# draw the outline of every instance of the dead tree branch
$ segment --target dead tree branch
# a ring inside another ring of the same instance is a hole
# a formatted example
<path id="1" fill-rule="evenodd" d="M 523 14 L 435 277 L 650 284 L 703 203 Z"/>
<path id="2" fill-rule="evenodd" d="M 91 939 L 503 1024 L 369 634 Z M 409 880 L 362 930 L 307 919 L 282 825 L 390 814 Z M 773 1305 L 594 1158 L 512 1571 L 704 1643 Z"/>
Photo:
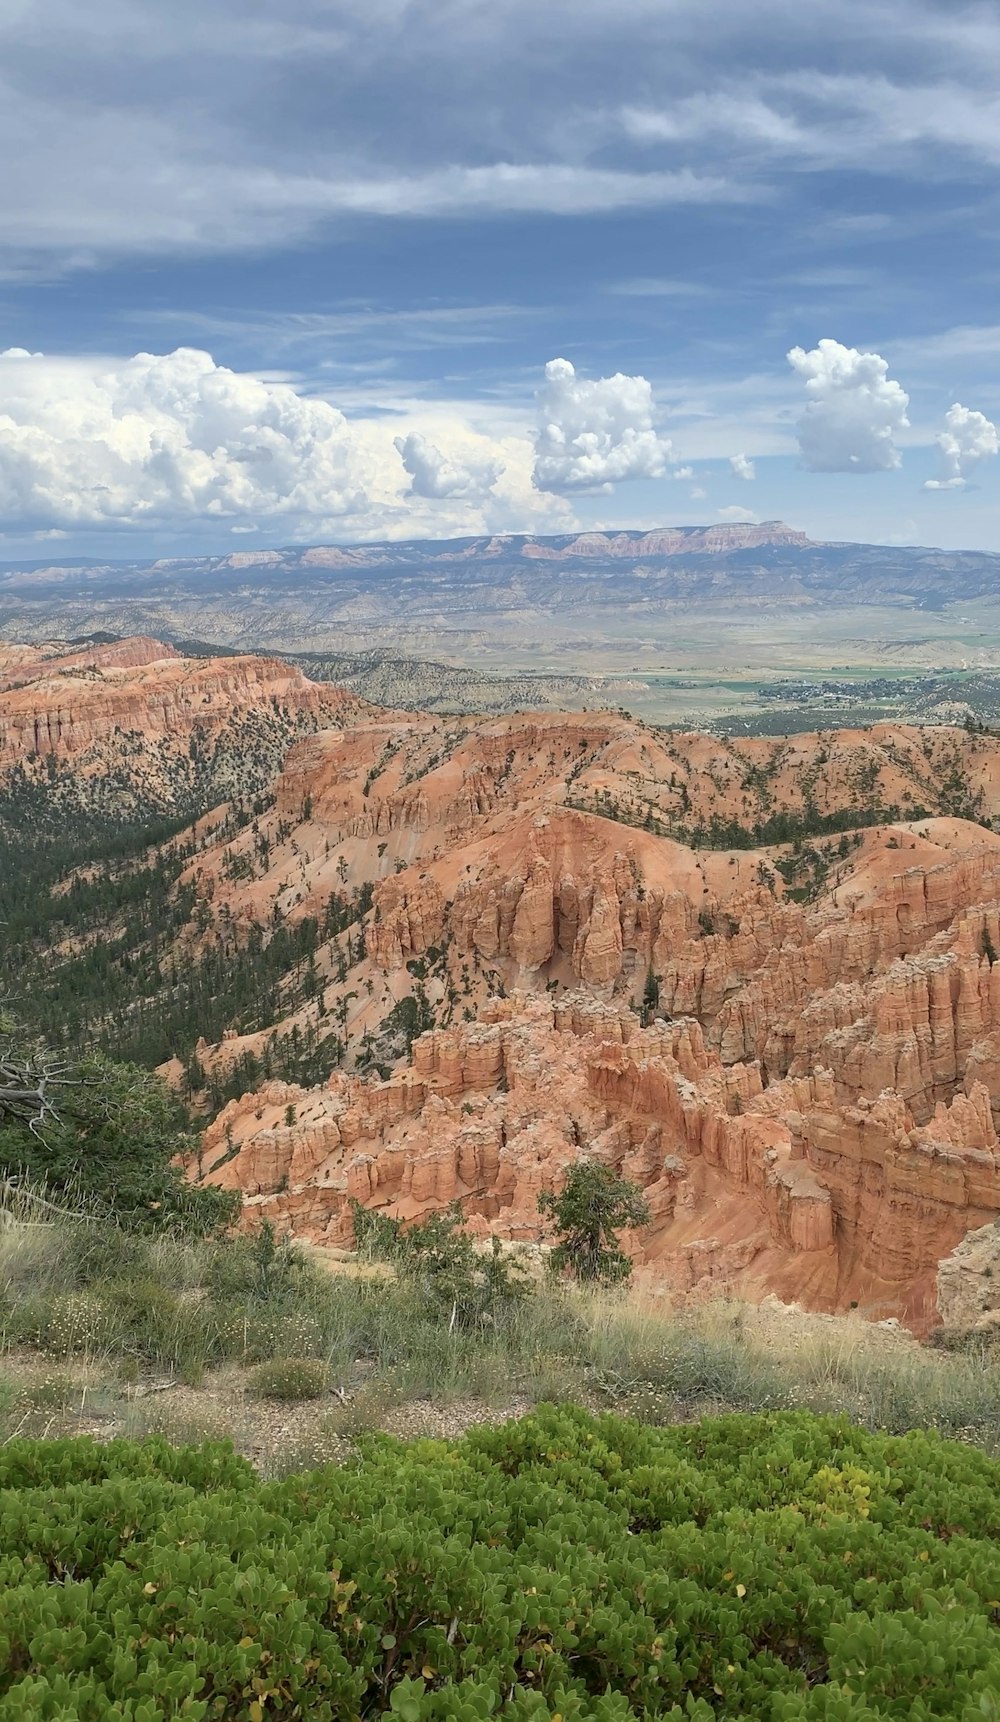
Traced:
<path id="1" fill-rule="evenodd" d="M 56 1121 L 58 1117 L 57 1103 L 58 1091 L 76 1085 L 71 1073 L 72 1067 L 67 1061 L 52 1058 L 37 1061 L 20 1057 L 7 1048 L 0 1053 L 0 1121 L 25 1123 L 36 1135 L 48 1123 Z"/>

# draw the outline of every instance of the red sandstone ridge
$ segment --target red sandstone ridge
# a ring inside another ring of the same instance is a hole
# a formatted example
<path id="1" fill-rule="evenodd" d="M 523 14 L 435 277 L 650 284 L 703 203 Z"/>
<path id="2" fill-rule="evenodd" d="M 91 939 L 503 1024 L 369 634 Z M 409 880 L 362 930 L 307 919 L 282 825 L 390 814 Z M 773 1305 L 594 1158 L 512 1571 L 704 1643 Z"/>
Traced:
<path id="1" fill-rule="evenodd" d="M 612 714 L 529 714 L 506 720 L 446 720 L 386 713 L 336 733 L 319 733 L 294 746 L 275 785 L 275 808 L 252 830 L 198 858 L 201 885 L 235 923 L 322 914 L 332 893 L 371 883 L 375 905 L 364 929 L 368 956 L 382 977 L 446 945 L 468 992 L 476 973 L 494 972 L 506 986 L 573 984 L 639 997 L 649 968 L 659 977 L 661 1002 L 673 1011 L 697 1013 L 728 1054 L 761 1056 L 777 1067 L 802 1036 L 795 1023 L 825 974 L 844 980 L 915 948 L 976 895 L 997 843 L 993 833 L 970 819 L 1000 810 L 1000 748 L 993 738 L 888 726 L 773 742 L 660 732 Z M 795 848 L 774 839 L 795 832 L 831 822 L 832 832 Z M 788 891 L 825 902 L 820 930 L 806 904 L 790 901 Z M 841 829 L 855 818 L 870 828 L 851 836 Z"/>
<path id="2" fill-rule="evenodd" d="M 86 646 L 69 649 L 59 641 L 47 646 L 31 646 L 0 641 L 0 691 L 32 682 L 80 671 L 95 676 L 109 668 L 133 669 L 169 659 L 179 659 L 180 655 L 174 647 L 148 636 L 134 636 L 119 640 L 95 642 Z"/>
<path id="3" fill-rule="evenodd" d="M 363 702 L 338 688 L 310 682 L 300 671 L 278 660 L 255 657 L 185 658 L 164 643 L 142 637 L 75 650 L 0 646 L 0 768 L 32 764 L 50 756 L 69 761 L 83 773 L 104 771 L 125 761 L 135 764 L 142 749 L 157 750 L 162 757 L 187 755 L 195 735 L 207 744 L 262 713 L 270 724 L 276 713 L 295 728 L 337 725 L 368 710 Z"/>
<path id="4" fill-rule="evenodd" d="M 255 1208 L 315 1238 L 345 1241 L 349 1195 L 408 1217 L 457 1197 L 473 1223 L 519 1237 L 538 1235 L 535 1198 L 581 1150 L 607 1158 L 646 1185 L 657 1217 L 652 1233 L 632 1243 L 646 1271 L 693 1295 L 778 1293 L 823 1308 L 902 1316 L 920 1332 L 935 1322 L 937 1268 L 969 1232 L 1000 1215 L 996 1126 L 1000 1111 L 1000 835 L 952 808 L 986 818 L 1000 809 L 1000 749 L 994 737 L 886 726 L 771 742 L 658 733 L 609 714 L 443 722 L 389 715 L 336 736 L 317 734 L 293 748 L 260 831 L 229 846 L 268 855 L 265 866 L 223 869 L 203 854 L 200 877 L 230 921 L 315 914 L 342 884 L 376 880 L 363 953 L 339 984 L 327 949 L 317 959 L 327 979 L 318 1007 L 365 1032 L 435 963 L 444 1027 L 416 1042 L 412 1061 L 382 1082 L 336 1072 L 326 1087 L 304 1093 L 273 1086 L 232 1105 L 208 1134 L 201 1161 L 208 1177 L 241 1186 Z M 887 811 L 886 821 L 797 841 L 726 849 L 703 846 L 715 831 L 747 842 L 767 822 L 851 819 Z M 653 976 L 663 1025 L 642 1029 L 635 1010 Z M 230 1138 L 239 1152 L 212 1171 Z"/>

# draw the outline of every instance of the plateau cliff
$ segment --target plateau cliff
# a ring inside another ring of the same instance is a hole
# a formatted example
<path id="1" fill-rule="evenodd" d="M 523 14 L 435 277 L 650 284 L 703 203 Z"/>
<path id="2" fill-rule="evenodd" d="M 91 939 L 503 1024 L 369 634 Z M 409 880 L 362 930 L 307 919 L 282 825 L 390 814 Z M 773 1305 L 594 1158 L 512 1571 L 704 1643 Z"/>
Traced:
<path id="1" fill-rule="evenodd" d="M 391 715 L 337 736 L 320 734 L 292 748 L 269 817 L 286 835 L 238 878 L 224 876 L 207 848 L 193 874 L 228 920 L 320 914 L 337 881 L 374 881 L 362 950 L 338 980 L 336 940 L 321 953 L 320 1011 L 338 1015 L 383 1079 L 340 1070 L 316 1091 L 267 1086 L 231 1103 L 208 1133 L 202 1175 L 240 1184 L 256 1208 L 326 1241 L 345 1241 L 351 1195 L 406 1217 L 457 1198 L 471 1218 L 516 1237 L 537 1236 L 536 1193 L 583 1149 L 609 1159 L 647 1187 L 657 1222 L 633 1247 L 645 1268 L 690 1294 L 779 1292 L 827 1308 L 902 1315 L 920 1330 L 934 1322 L 937 1267 L 967 1232 L 1000 1214 L 994 1102 L 1000 1114 L 1000 840 L 988 823 L 998 807 L 1000 748 L 991 735 L 888 727 L 771 743 L 652 732 L 611 714 L 443 724 Z M 403 1047 L 378 1037 L 405 999 L 418 1000 L 435 1026 Z M 199 1056 L 231 1061 L 245 1044 L 238 1036 Z M 262 853 L 249 834 L 228 847 Z"/>

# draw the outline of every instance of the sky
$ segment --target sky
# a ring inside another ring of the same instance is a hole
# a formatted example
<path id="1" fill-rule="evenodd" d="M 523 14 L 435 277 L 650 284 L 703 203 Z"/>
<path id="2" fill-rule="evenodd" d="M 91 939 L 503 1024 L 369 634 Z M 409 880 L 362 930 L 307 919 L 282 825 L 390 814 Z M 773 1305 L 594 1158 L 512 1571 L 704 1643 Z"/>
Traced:
<path id="1" fill-rule="evenodd" d="M 287 544 L 783 519 L 818 538 L 1000 550 L 1000 7 L 948 0 L 336 0 L 0 0 L 0 561 L 180 555 Z"/>

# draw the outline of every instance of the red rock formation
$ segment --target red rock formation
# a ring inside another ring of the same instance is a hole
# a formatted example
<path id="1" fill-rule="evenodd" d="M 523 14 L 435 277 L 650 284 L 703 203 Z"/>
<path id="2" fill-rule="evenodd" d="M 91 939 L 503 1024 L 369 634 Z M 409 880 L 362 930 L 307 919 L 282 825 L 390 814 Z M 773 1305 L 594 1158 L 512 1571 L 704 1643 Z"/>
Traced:
<path id="1" fill-rule="evenodd" d="M 210 1132 L 202 1164 L 209 1165 L 229 1127 L 246 1146 L 216 1174 L 249 1192 L 250 1201 L 319 1239 L 345 1241 L 349 1195 L 408 1217 L 457 1198 L 474 1223 L 516 1236 L 537 1236 L 536 1197 L 585 1146 L 645 1185 L 656 1217 L 650 1235 L 632 1242 L 646 1269 L 696 1297 L 723 1288 L 751 1297 L 772 1291 L 823 1308 L 900 1315 L 921 1332 L 935 1320 L 935 1270 L 968 1230 L 1000 1214 L 1000 1174 L 992 1107 L 1000 1110 L 1000 965 L 987 954 L 1000 949 L 1000 839 L 978 825 L 938 818 L 870 830 L 832 870 L 832 885 L 811 905 L 782 899 L 780 881 L 759 882 L 760 855 L 708 853 L 530 794 L 508 809 L 496 781 L 518 769 L 498 729 L 461 774 L 441 732 L 430 732 L 441 763 L 413 776 L 414 751 L 428 745 L 428 725 L 400 722 L 369 739 L 316 737 L 294 751 L 279 804 L 291 808 L 311 781 L 314 817 L 337 833 L 319 873 L 343 853 L 357 866 L 377 838 L 388 861 L 414 849 L 425 857 L 384 878 L 366 934 L 369 965 L 391 974 L 432 947 L 449 945 L 452 964 L 495 966 L 523 984 L 583 983 L 583 994 L 488 1003 L 476 1023 L 419 1039 L 410 1068 L 379 1085 L 337 1075 L 325 1091 L 297 1097 L 298 1121 L 287 1135 L 277 1117 L 285 1098 L 234 1104 Z M 521 780 L 580 750 L 576 734 L 532 724 Z M 659 978 L 660 1006 L 678 1021 L 644 1030 L 616 993 L 638 993 L 649 968 Z M 357 796 L 362 765 L 369 794 Z"/>
<path id="2" fill-rule="evenodd" d="M 80 670 L 96 676 L 103 670 L 111 668 L 133 669 L 181 656 L 174 647 L 147 636 L 134 636 L 119 640 L 99 642 L 69 651 L 59 643 L 48 646 L 32 647 L 0 641 L 0 690 Z"/>
<path id="3" fill-rule="evenodd" d="M 537 1200 L 584 1148 L 642 1184 L 652 1205 L 653 1225 L 630 1246 L 644 1268 L 692 1295 L 777 1292 L 828 1310 L 859 1303 L 874 1315 L 900 1314 L 920 1331 L 933 1322 L 936 1265 L 970 1229 L 1000 1214 L 1000 1156 L 987 1090 L 977 1082 L 919 1127 L 897 1094 L 844 1106 L 829 1072 L 763 1087 L 759 1065 L 723 1066 L 692 1019 L 641 1028 L 633 1013 L 577 992 L 555 1000 L 518 996 L 491 1004 L 477 1023 L 424 1035 L 414 1045 L 412 1065 L 384 1083 L 334 1075 L 324 1089 L 305 1093 L 278 1083 L 227 1107 L 205 1135 L 201 1162 L 208 1180 L 245 1192 L 250 1220 L 262 1212 L 322 1242 L 350 1241 L 349 1197 L 408 1219 L 457 1199 L 475 1228 L 522 1240 L 540 1235 Z M 289 1100 L 296 1105 L 296 1123 L 282 1123 Z"/>
<path id="4" fill-rule="evenodd" d="M 937 1264 L 1000 1213 L 1000 837 L 979 822 L 1000 811 L 1000 746 L 993 737 L 891 726 L 775 741 L 657 733 L 614 714 L 532 715 L 475 721 L 374 712 L 271 659 L 188 660 L 140 640 L 81 653 L 0 655 L 0 764 L 58 756 L 83 773 L 152 757 L 154 771 L 193 742 L 278 709 L 320 731 L 294 743 L 275 785 L 275 806 L 244 830 L 206 837 L 187 875 L 213 915 L 237 928 L 313 914 L 320 926 L 331 898 L 372 886 L 372 909 L 347 942 L 336 935 L 317 951 L 318 985 L 296 1020 L 341 1025 L 356 1048 L 420 982 L 442 1027 L 416 1041 L 411 1062 L 382 1083 L 339 1072 L 308 1093 L 273 1084 L 227 1108 L 204 1138 L 203 1175 L 244 1190 L 249 1206 L 316 1238 L 345 1241 L 351 1195 L 409 1217 L 458 1198 L 473 1224 L 518 1238 L 538 1235 L 537 1197 L 583 1149 L 620 1167 L 648 1190 L 654 1225 L 631 1245 L 645 1270 L 696 1296 L 722 1288 L 903 1317 L 920 1331 L 935 1320 Z M 856 807 L 863 830 L 809 837 L 831 815 Z M 239 1036 L 198 1053 L 208 1069 L 230 1063 L 248 1042 Z M 663 1020 L 643 1028 L 631 1007 L 647 994 L 650 976 Z"/>
<path id="5" fill-rule="evenodd" d="M 28 678 L 22 663 L 5 667 L 7 685 L 0 694 L 0 766 L 41 756 L 72 758 L 113 743 L 124 732 L 149 743 L 164 740 L 185 749 L 195 730 L 209 736 L 254 709 L 276 704 L 292 712 L 313 715 L 329 723 L 365 709 L 363 703 L 339 689 L 309 682 L 300 671 L 277 660 L 252 657 L 184 659 L 171 648 L 146 640 L 120 642 L 115 648 L 32 662 Z"/>

